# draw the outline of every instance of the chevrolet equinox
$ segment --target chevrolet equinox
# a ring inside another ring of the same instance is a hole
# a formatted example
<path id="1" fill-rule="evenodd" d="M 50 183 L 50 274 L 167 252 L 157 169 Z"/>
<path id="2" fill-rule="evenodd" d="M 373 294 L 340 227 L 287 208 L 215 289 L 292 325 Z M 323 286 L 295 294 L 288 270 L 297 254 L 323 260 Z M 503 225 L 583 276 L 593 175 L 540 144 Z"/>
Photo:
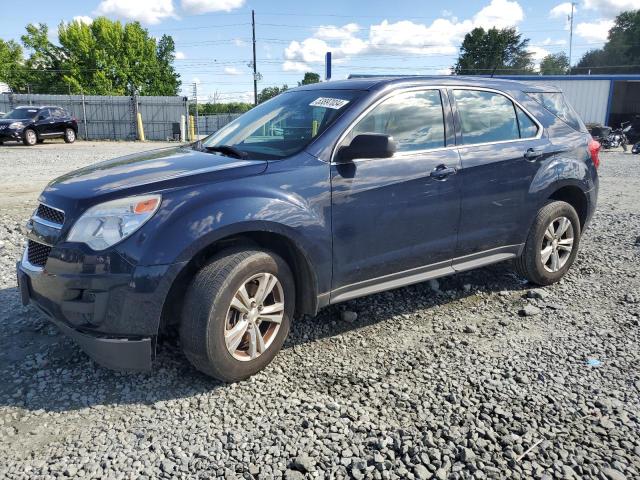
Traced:
<path id="1" fill-rule="evenodd" d="M 27 245 L 16 270 L 23 303 L 33 303 L 98 362 L 114 369 L 149 370 L 160 332 L 178 331 L 185 355 L 196 368 L 223 381 L 237 381 L 258 372 L 272 360 L 285 341 L 293 319 L 301 314 L 315 315 L 320 308 L 354 298 L 512 259 L 517 272 L 533 284 L 546 285 L 560 281 L 575 260 L 581 235 L 595 211 L 598 187 L 599 147 L 559 90 L 504 80 L 452 76 L 356 79 L 301 86 L 258 106 L 210 136 L 189 145 L 161 149 L 102 162 L 62 176 L 47 185 L 28 224 Z"/>

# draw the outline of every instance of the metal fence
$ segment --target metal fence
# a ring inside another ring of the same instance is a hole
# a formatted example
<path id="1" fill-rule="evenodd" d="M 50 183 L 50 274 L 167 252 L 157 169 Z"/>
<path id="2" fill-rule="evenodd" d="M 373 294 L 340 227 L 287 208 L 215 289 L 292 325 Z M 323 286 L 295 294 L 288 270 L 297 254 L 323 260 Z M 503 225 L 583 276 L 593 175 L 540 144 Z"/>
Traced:
<path id="1" fill-rule="evenodd" d="M 53 105 L 63 107 L 78 119 L 79 137 L 90 140 L 104 139 L 121 140 L 135 140 L 138 136 L 136 117 L 137 112 L 141 112 L 145 136 L 148 140 L 180 140 L 181 123 L 188 111 L 188 101 L 185 97 L 169 96 L 142 96 L 138 97 L 124 96 L 47 95 L 42 94 L 0 94 L 0 111 L 7 112 L 20 105 Z"/>
<path id="2" fill-rule="evenodd" d="M 215 132 L 240 116 L 242 114 L 236 113 L 230 113 L 228 114 L 200 115 L 198 118 L 198 131 L 201 137 Z"/>

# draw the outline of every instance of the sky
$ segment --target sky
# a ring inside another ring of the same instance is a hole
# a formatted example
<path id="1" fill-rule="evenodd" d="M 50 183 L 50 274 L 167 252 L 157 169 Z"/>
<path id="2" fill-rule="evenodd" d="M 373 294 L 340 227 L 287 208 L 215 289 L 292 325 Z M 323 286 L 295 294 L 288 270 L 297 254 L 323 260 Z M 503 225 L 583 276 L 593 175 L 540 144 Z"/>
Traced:
<path id="1" fill-rule="evenodd" d="M 181 94 L 191 96 L 194 81 L 198 86 L 198 98 L 202 101 L 251 101 L 253 97 L 251 10 L 255 10 L 257 67 L 261 77 L 257 88 L 286 84 L 294 87 L 307 71 L 315 71 L 324 76 L 325 51 L 333 51 L 333 79 L 345 78 L 350 74 L 447 74 L 455 62 L 463 36 L 475 27 L 514 27 L 528 39 L 536 63 L 548 53 L 568 52 L 569 38 L 568 14 L 572 3 L 555 0 L 385 0 L 323 0 L 319 1 L 265 0 L 66 0 L 62 2 L 35 0 L 29 3 L 29 8 L 15 8 L 10 14 L 0 16 L 0 38 L 19 40 L 27 23 L 48 23 L 52 41 L 57 42 L 57 25 L 75 20 L 87 22 L 100 15 L 124 21 L 138 20 L 158 39 L 164 33 L 172 35 L 176 43 L 176 67 L 183 83 Z M 640 0 L 576 0 L 574 18 L 573 61 L 574 65 L 585 51 L 602 46 L 615 16 L 622 11 L 640 7 Z"/>

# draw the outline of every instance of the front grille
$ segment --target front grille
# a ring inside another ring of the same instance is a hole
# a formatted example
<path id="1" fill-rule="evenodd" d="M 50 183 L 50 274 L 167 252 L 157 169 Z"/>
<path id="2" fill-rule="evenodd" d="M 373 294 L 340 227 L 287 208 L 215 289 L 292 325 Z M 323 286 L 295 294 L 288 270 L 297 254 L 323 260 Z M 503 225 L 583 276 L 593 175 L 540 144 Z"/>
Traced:
<path id="1" fill-rule="evenodd" d="M 41 219 L 48 221 L 52 223 L 62 225 L 64 222 L 65 217 L 64 212 L 50 207 L 44 204 L 40 204 L 38 207 L 35 215 Z"/>
<path id="2" fill-rule="evenodd" d="M 44 267 L 51 251 L 51 247 L 47 246 L 31 240 L 29 240 L 27 250 L 27 257 L 30 264 L 36 266 L 40 267 Z"/>

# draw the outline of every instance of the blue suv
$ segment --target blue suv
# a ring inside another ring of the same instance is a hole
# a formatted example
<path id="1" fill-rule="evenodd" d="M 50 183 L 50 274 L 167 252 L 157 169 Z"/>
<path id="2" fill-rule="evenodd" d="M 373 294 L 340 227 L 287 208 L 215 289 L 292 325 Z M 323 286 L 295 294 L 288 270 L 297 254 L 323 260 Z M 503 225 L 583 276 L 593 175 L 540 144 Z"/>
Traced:
<path id="1" fill-rule="evenodd" d="M 161 149 L 103 162 L 62 176 L 46 186 L 28 226 L 27 246 L 16 270 L 24 303 L 34 303 L 99 363 L 116 369 L 150 369 L 159 333 L 177 331 L 187 357 L 197 369 L 224 381 L 238 381 L 264 368 L 281 348 L 296 315 L 315 315 L 320 308 L 350 299 L 512 259 L 518 273 L 536 285 L 558 282 L 574 262 L 581 236 L 597 206 L 599 147 L 559 91 L 506 80 L 452 76 L 354 79 L 299 87 L 261 104 L 211 136 L 190 145 Z"/>

